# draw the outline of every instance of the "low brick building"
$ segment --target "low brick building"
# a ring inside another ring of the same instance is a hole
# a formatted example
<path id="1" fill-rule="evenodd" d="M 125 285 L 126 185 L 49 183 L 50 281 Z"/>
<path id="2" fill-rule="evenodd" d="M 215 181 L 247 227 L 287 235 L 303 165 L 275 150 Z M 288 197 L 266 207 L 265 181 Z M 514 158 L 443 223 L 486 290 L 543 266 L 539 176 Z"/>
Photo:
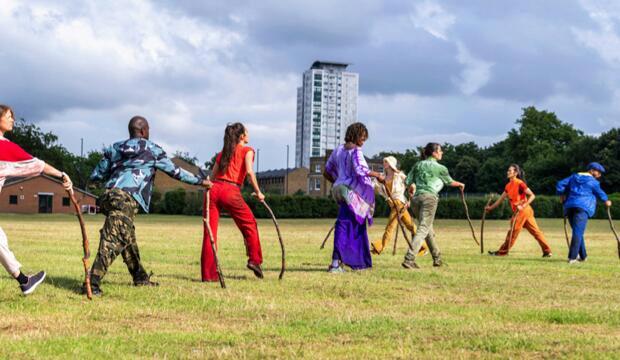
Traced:
<path id="1" fill-rule="evenodd" d="M 202 191 L 202 187 L 198 185 L 193 185 L 184 183 L 169 176 L 165 173 L 157 169 L 154 181 L 154 190 L 162 194 L 175 189 L 182 188 L 189 192 L 195 192 Z M 199 167 L 181 159 L 180 157 L 174 157 L 170 159 L 175 165 L 196 175 L 199 175 Z"/>
<path id="2" fill-rule="evenodd" d="M 310 196 L 321 197 L 329 196 L 331 189 L 331 183 L 323 177 L 323 173 L 327 160 L 331 154 L 332 150 L 328 150 L 326 155 L 321 157 L 310 157 L 310 168 L 307 181 L 307 186 L 306 191 Z M 371 170 L 378 172 L 383 172 L 383 163 L 382 159 L 370 159 L 366 157 L 366 160 Z"/>
<path id="3" fill-rule="evenodd" d="M 272 170 L 256 173 L 257 180 L 262 191 L 266 193 L 285 195 L 283 194 L 291 195 L 300 191 L 306 193 L 306 188 L 308 173 L 308 169 L 302 167 L 290 169 L 282 169 Z"/>
<path id="4" fill-rule="evenodd" d="M 29 178 L 11 178 L 6 181 L 0 193 L 0 212 L 5 213 L 20 213 L 24 214 L 45 213 L 73 213 L 74 210 L 69 197 L 64 189 L 60 180 L 42 174 L 38 176 Z M 76 199 L 82 207 L 82 212 L 92 212 L 96 211 L 96 196 L 78 188 L 74 188 Z"/>

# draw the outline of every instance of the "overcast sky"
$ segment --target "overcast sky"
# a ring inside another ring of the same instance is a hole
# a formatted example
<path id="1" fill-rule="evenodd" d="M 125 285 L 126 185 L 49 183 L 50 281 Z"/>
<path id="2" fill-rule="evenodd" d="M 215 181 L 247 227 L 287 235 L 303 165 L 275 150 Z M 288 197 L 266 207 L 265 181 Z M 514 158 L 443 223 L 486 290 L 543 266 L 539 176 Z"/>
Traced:
<path id="1" fill-rule="evenodd" d="M 87 150 L 96 149 L 127 137 L 126 125 L 130 117 L 139 113 L 151 121 L 151 138 L 171 153 L 180 149 L 207 161 L 221 147 L 225 123 L 239 120 L 249 127 L 252 147 L 261 148 L 260 169 L 285 167 L 287 143 L 291 145 L 290 165 L 294 165 L 296 88 L 300 85 L 302 72 L 316 59 L 353 63 L 349 69 L 360 74 L 359 120 L 368 125 L 371 137 L 363 149 L 368 156 L 382 150 L 404 150 L 432 141 L 457 143 L 473 141 L 485 146 L 504 138 L 525 106 L 533 105 L 550 111 L 588 133 L 595 134 L 620 126 L 620 93 L 618 89 L 620 61 L 620 1 L 568 0 L 519 0 L 334 1 L 330 0 L 296 1 L 92 0 L 0 0 L 0 102 L 13 106 L 17 115 L 35 122 L 47 131 L 54 131 L 68 149 L 78 154 L 82 137 Z"/>

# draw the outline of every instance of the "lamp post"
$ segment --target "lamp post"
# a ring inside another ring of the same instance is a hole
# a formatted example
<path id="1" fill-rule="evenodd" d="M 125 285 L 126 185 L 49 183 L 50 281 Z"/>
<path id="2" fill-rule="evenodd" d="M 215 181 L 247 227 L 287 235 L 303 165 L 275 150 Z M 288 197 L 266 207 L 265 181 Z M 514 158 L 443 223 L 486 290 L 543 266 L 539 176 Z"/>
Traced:
<path id="1" fill-rule="evenodd" d="M 289 145 L 286 145 L 286 150 L 287 148 L 286 155 L 286 174 L 285 179 L 286 183 L 285 190 L 285 195 L 288 195 L 289 193 L 288 175 L 289 171 Z"/>

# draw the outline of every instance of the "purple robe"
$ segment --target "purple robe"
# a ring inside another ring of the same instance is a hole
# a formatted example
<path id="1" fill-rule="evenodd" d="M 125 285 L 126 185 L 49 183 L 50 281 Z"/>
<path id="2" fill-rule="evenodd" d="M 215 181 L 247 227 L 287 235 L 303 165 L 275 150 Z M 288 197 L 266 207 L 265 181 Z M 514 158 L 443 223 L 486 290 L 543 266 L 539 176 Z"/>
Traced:
<path id="1" fill-rule="evenodd" d="M 333 151 L 326 164 L 326 172 L 330 174 L 335 180 L 333 186 L 335 190 L 339 185 L 343 185 L 350 191 L 334 191 L 334 197 L 339 203 L 346 202 L 350 209 L 355 215 L 356 220 L 361 224 L 368 220 L 369 224 L 372 225 L 375 200 L 374 190 L 372 180 L 369 175 L 370 171 L 361 149 L 357 147 L 347 150 L 343 144 Z"/>
<path id="2" fill-rule="evenodd" d="M 334 248 L 331 260 L 339 260 L 344 264 L 354 269 L 372 268 L 372 262 L 366 226 L 366 221 L 371 225 L 374 208 L 374 190 L 370 176 L 370 171 L 361 150 L 357 147 L 348 150 L 341 144 L 331 155 L 326 165 L 326 170 L 335 180 L 333 190 L 333 196 L 340 205 L 334 233 Z"/>

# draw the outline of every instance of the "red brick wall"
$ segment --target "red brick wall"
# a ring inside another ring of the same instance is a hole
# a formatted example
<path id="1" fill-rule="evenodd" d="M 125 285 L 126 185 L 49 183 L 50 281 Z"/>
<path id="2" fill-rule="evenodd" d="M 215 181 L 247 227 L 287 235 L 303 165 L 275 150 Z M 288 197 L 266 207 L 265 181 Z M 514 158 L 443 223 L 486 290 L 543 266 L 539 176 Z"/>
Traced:
<path id="1" fill-rule="evenodd" d="M 162 171 L 158 170 L 156 172 L 154 183 L 154 190 L 155 190 L 163 194 L 169 191 L 174 190 L 178 188 L 182 188 L 189 192 L 195 192 L 199 191 L 203 189 L 201 186 L 188 184 L 172 178 Z M 199 168 L 188 163 L 174 156 L 171 160 L 175 165 L 188 171 L 196 175 L 200 174 L 199 173 Z"/>
<path id="2" fill-rule="evenodd" d="M 63 206 L 63 197 L 68 197 L 62 185 L 41 175 L 30 179 L 3 187 L 0 193 L 0 212 L 5 213 L 20 213 L 27 214 L 39 212 L 39 202 L 38 193 L 53 193 L 52 209 L 54 213 L 74 213 L 73 205 L 67 206 Z M 75 192 L 76 200 L 82 205 L 96 205 L 96 199 L 77 190 Z M 9 204 L 10 195 L 17 195 L 19 202 L 15 205 Z"/>

